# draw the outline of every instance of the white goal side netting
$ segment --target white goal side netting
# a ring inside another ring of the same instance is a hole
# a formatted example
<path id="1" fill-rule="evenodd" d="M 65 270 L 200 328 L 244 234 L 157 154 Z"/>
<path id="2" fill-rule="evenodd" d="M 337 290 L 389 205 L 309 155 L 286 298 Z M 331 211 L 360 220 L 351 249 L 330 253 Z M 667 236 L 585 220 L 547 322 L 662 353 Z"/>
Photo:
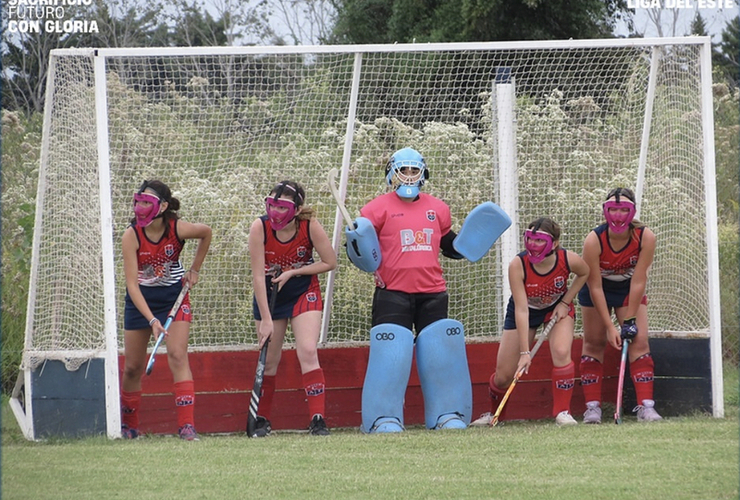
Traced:
<path id="1" fill-rule="evenodd" d="M 453 212 L 453 229 L 458 230 L 469 210 L 487 199 L 510 208 L 519 234 L 534 217 L 550 216 L 562 226 L 562 246 L 579 253 L 587 232 L 601 222 L 601 204 L 611 187 L 626 186 L 640 193 L 640 219 L 656 232 L 658 244 L 648 287 L 651 334 L 708 335 L 710 330 L 710 247 L 707 240 L 706 152 L 700 57 L 705 44 L 674 39 L 670 44 L 659 40 L 562 43 L 509 43 L 389 46 L 255 47 L 200 49 L 55 50 L 47 103 L 24 365 L 104 351 L 106 315 L 114 315 L 118 345 L 122 347 L 124 286 L 120 241 L 132 215 L 132 195 L 144 179 L 162 179 L 181 202 L 180 218 L 212 226 L 212 246 L 191 299 L 194 311 L 191 339 L 192 350 L 249 349 L 256 347 L 247 238 L 251 222 L 264 213 L 264 199 L 277 181 L 293 178 L 306 188 L 308 202 L 331 237 L 343 228 L 325 178 L 331 167 L 341 168 L 346 185 L 346 206 L 354 216 L 365 202 L 384 191 L 384 169 L 388 156 L 400 147 L 413 146 L 425 156 L 431 175 L 424 190 L 448 202 Z M 450 294 L 450 316 L 464 323 L 469 341 L 495 339 L 500 333 L 506 289 L 504 271 L 513 251 L 498 244 L 479 263 L 442 259 Z M 340 238 L 339 265 L 332 278 L 320 277 L 330 308 L 323 337 L 327 344 L 368 341 L 373 278 L 350 265 Z M 514 94 L 514 118 L 502 123 L 496 75 L 508 74 Z M 105 273 L 113 272 L 115 309 L 105 305 Z M 501 151 L 500 136 L 508 130 L 515 139 L 514 151 Z M 190 241 L 182 258 L 186 267 L 190 264 L 196 244 Z M 107 225 L 100 206 L 110 198 L 112 221 Z M 101 197 L 100 180 L 110 176 L 109 192 Z M 109 152 L 100 155 L 100 134 L 104 132 Z M 104 77 L 94 75 L 101 57 Z"/>

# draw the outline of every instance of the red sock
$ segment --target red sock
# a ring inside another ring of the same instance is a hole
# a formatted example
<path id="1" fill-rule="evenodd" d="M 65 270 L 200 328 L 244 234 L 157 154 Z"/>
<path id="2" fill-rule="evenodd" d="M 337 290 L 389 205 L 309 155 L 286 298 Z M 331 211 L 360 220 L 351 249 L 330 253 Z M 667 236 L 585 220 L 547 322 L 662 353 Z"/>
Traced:
<path id="1" fill-rule="evenodd" d="M 192 379 L 187 381 L 182 381 L 174 384 L 175 394 L 175 401 L 178 423 L 178 427 L 182 427 L 187 424 L 194 425 L 194 405 L 195 401 L 194 382 Z"/>
<path id="2" fill-rule="evenodd" d="M 139 429 L 139 411 L 142 395 L 142 391 L 130 392 L 121 391 L 121 396 L 120 400 L 122 416 L 122 425 L 126 425 L 131 429 Z"/>
<path id="3" fill-rule="evenodd" d="M 585 400 L 585 402 L 597 401 L 601 403 L 602 398 L 603 364 L 595 358 L 583 355 L 580 361 L 580 375 L 582 388 Z"/>
<path id="4" fill-rule="evenodd" d="M 653 400 L 654 372 L 654 360 L 649 352 L 630 363 L 630 373 L 636 392 L 637 404 L 640 406 L 645 399 Z"/>
<path id="5" fill-rule="evenodd" d="M 574 386 L 575 366 L 573 362 L 563 367 L 553 367 L 551 374 L 552 380 L 553 402 L 553 416 L 557 416 L 560 412 L 565 411 L 570 412 L 570 405 Z"/>
<path id="6" fill-rule="evenodd" d="M 491 413 L 494 414 L 497 410 L 503 397 L 506 393 L 506 389 L 501 389 L 496 386 L 494 382 L 495 372 L 491 376 L 489 380 L 489 395 L 491 399 Z M 506 405 L 502 411 L 501 415 L 499 415 L 499 419 L 502 420 L 506 412 Z"/>
<path id="7" fill-rule="evenodd" d="M 307 398 L 310 417 L 317 414 L 324 415 L 325 411 L 325 379 L 323 370 L 319 368 L 302 375 L 302 380 Z"/>
<path id="8" fill-rule="evenodd" d="M 270 420 L 271 410 L 276 384 L 276 375 L 271 376 L 263 376 L 262 393 L 260 397 L 258 412 L 258 415 L 262 416 L 268 420 Z"/>

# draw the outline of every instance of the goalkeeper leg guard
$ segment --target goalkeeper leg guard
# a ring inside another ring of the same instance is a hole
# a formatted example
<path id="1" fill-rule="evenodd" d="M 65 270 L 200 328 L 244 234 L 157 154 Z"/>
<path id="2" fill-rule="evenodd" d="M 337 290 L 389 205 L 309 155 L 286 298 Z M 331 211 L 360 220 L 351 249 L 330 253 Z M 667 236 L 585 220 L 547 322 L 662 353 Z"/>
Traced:
<path id="1" fill-rule="evenodd" d="M 362 431 L 368 433 L 400 432 L 404 430 L 403 405 L 413 359 L 413 333 L 408 329 L 397 324 L 383 323 L 372 328 L 370 334 L 370 351 L 367 369 L 362 392 Z"/>
<path id="2" fill-rule="evenodd" d="M 472 414 L 472 387 L 467 359 L 463 325 L 458 321 L 450 319 L 441 319 L 427 326 L 419 333 L 416 344 L 416 355 L 417 367 L 424 399 L 425 411 L 425 422 L 428 429 L 466 428 L 470 422 Z"/>

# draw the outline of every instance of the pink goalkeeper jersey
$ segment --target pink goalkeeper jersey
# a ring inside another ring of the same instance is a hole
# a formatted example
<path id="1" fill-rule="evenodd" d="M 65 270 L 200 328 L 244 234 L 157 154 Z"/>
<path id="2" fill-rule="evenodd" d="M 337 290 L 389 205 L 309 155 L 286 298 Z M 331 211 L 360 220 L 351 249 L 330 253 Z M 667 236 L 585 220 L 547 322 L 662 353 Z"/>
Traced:
<path id="1" fill-rule="evenodd" d="M 378 235 L 382 258 L 380 266 L 375 274 L 377 285 L 388 289 L 410 293 L 439 293 L 447 289 L 439 259 L 441 237 L 450 231 L 451 225 L 450 209 L 444 202 L 428 194 L 420 193 L 419 198 L 410 203 L 401 200 L 395 192 L 391 192 L 374 199 L 361 209 L 361 215 L 371 221 Z"/>

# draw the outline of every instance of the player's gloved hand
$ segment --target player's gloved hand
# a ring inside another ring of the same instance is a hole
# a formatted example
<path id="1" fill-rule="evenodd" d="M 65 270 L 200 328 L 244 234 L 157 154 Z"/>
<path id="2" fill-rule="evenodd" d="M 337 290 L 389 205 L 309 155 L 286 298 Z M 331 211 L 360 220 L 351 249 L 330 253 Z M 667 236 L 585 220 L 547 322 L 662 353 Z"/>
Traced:
<path id="1" fill-rule="evenodd" d="M 621 335 L 622 340 L 632 341 L 637 335 L 638 331 L 636 324 L 636 318 L 632 317 L 624 320 L 621 329 Z"/>

